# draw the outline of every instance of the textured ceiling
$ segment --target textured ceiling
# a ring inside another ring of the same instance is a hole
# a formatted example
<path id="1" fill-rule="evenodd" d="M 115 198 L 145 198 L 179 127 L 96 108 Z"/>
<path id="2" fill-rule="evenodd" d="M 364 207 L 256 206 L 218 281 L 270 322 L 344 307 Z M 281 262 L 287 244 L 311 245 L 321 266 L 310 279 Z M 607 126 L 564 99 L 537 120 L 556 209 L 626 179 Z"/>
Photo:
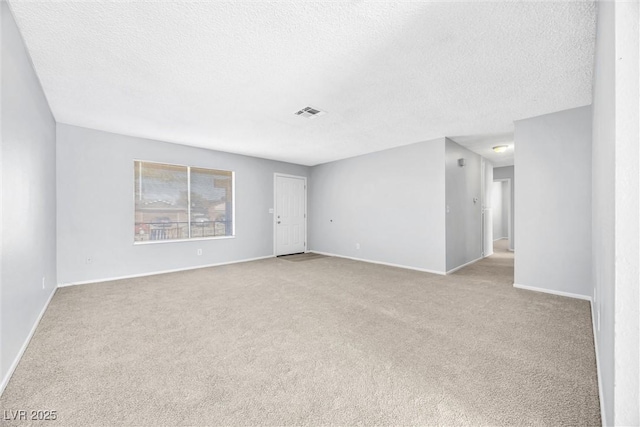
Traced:
<path id="1" fill-rule="evenodd" d="M 364 2 L 192 2 L 170 1 L 148 2 L 39 2 L 14 0 L 10 2 L 57 122 L 309 165 L 312 165 L 448 135 L 482 154 L 497 140 L 509 138 L 515 120 L 590 104 L 595 32 L 595 5 L 591 2 Z M 326 115 L 310 120 L 293 114 L 309 105 L 327 111 Z M 509 164 L 508 157 L 492 157 L 497 164 Z"/>

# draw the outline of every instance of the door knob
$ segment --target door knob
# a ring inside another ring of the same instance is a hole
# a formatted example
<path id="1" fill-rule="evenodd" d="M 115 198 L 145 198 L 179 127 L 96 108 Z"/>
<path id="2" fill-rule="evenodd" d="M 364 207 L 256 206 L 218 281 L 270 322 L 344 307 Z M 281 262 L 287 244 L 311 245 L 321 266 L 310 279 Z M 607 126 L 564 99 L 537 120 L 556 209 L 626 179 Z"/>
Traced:
<path id="1" fill-rule="evenodd" d="M 282 221 L 277 221 L 277 224 L 280 224 L 281 222 Z"/>

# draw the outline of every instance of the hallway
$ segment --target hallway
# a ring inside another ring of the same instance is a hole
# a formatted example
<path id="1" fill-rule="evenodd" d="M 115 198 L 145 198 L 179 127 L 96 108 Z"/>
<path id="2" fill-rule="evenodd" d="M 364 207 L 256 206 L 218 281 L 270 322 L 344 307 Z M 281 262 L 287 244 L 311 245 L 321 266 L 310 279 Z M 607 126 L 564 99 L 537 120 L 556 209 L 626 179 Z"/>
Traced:
<path id="1" fill-rule="evenodd" d="M 513 286 L 514 280 L 514 252 L 508 250 L 508 239 L 502 239 L 494 242 L 494 254 L 453 273 L 453 276 L 461 276 L 473 280 L 477 280 L 486 283 L 492 282 L 497 284 Z"/>

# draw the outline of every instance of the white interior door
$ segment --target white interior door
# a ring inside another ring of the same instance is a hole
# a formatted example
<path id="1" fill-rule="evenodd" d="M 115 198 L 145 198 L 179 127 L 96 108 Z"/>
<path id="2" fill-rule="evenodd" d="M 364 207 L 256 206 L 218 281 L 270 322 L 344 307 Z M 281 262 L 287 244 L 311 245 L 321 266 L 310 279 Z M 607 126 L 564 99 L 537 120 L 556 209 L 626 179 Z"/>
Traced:
<path id="1" fill-rule="evenodd" d="M 493 181 L 493 188 L 492 202 L 493 214 L 493 241 L 506 237 L 505 228 L 506 219 L 504 214 L 505 210 L 503 196 L 504 191 L 503 190 L 505 183 L 501 181 Z"/>
<path id="2" fill-rule="evenodd" d="M 481 186 L 482 208 L 481 212 L 482 220 L 482 255 L 485 257 L 493 254 L 493 213 L 491 203 L 492 205 L 493 183 L 493 168 L 492 164 L 482 159 L 481 164 L 482 173 L 481 180 Z"/>
<path id="3" fill-rule="evenodd" d="M 306 178 L 275 174 L 275 181 L 275 252 L 276 256 L 305 252 L 306 248 Z"/>

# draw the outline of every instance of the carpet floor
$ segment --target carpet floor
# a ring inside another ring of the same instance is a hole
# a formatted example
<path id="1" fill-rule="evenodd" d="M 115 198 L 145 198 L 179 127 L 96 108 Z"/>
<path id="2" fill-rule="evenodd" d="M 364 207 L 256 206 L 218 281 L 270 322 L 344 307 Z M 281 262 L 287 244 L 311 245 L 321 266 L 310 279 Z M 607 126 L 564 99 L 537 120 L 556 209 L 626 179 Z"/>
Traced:
<path id="1" fill-rule="evenodd" d="M 214 425 L 600 425 L 598 391 L 589 302 L 512 288 L 513 256 L 498 244 L 496 254 L 447 277 L 326 256 L 304 262 L 289 262 L 275 258 L 239 264 L 58 289 L 0 402 L 3 411 L 57 410 L 57 421 L 16 422 L 2 419 L 4 425 L 124 426 Z"/>

